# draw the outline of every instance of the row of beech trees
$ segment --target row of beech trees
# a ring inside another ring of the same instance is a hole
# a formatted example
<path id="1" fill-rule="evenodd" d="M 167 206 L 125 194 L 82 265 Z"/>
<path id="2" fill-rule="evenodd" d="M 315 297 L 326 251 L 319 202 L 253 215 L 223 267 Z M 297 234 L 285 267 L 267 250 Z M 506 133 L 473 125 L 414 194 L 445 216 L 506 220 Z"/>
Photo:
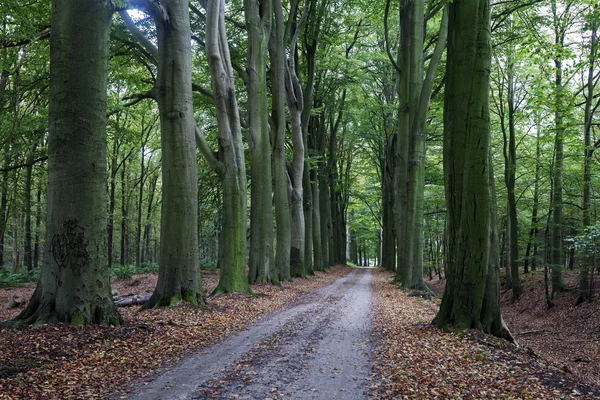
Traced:
<path id="1" fill-rule="evenodd" d="M 120 323 L 110 297 L 106 265 L 120 257 L 120 263 L 158 259 L 160 279 L 147 307 L 206 301 L 199 276 L 200 258 L 217 257 L 221 276 L 215 293 L 248 291 L 250 283 L 287 281 L 350 259 L 364 262 L 370 253 L 406 287 L 423 289 L 423 259 L 445 265 L 448 286 L 436 323 L 476 328 L 509 338 L 500 316 L 497 297 L 501 242 L 514 294 L 518 299 L 519 275 L 516 207 L 518 104 L 515 88 L 516 51 L 495 52 L 495 63 L 506 71 L 506 81 L 492 90 L 495 115 L 490 115 L 490 81 L 493 41 L 519 29 L 508 23 L 522 4 L 491 12 L 488 0 L 426 2 L 417 0 L 360 7 L 351 12 L 333 0 L 231 2 L 131 0 L 123 3 L 54 0 L 50 25 L 22 39 L 2 42 L 3 48 L 33 45 L 50 37 L 50 94 L 40 88 L 38 97 L 49 99 L 48 116 L 38 113 L 39 120 L 48 122 L 48 187 L 42 276 L 31 303 L 14 323 L 69 321 L 76 323 Z M 555 55 L 554 140 L 552 200 L 548 220 L 548 258 L 558 293 L 563 256 L 562 185 L 565 95 L 561 88 L 561 55 Z M 439 118 L 443 108 L 443 143 L 435 150 L 443 167 L 444 194 L 433 203 L 430 189 L 426 190 L 427 136 L 437 129 L 427 118 Z M 507 210 L 505 235 L 500 236 L 494 180 L 495 146 L 490 125 L 498 123 L 504 132 L 504 163 Z M 374 166 L 381 183 L 381 200 L 353 185 L 366 186 L 374 177 L 356 177 L 352 166 L 358 163 L 362 172 L 371 175 Z M 557 49 L 565 38 L 564 8 L 551 5 Z M 361 226 L 366 214 L 355 205 L 361 200 L 381 226 L 377 235 Z M 373 123 L 365 105 L 376 97 L 382 123 Z M 207 196 L 222 199 L 219 211 L 206 212 Z M 368 147 L 374 161 L 369 168 L 357 152 Z M 36 152 L 31 150 L 26 166 L 39 162 Z M 18 162 L 5 162 L 7 173 L 15 173 Z M 214 237 L 205 250 L 197 238 Z M 382 38 L 370 29 L 383 23 Z M 2 73 L 17 82 L 15 69 Z M 591 132 L 592 117 L 586 117 L 586 132 Z M 357 69 L 354 57 L 367 57 Z M 372 47 L 388 57 L 378 60 Z M 35 225 L 24 216 L 23 226 Z"/>
<path id="2" fill-rule="evenodd" d="M 156 101 L 159 118 L 141 125 L 140 179 L 135 186 L 139 196 L 137 204 L 135 256 L 138 263 L 151 254 L 158 254 L 159 276 L 156 289 L 145 308 L 172 304 L 184 301 L 199 305 L 205 301 L 199 273 L 198 234 L 198 189 L 196 147 L 219 179 L 222 199 L 219 247 L 220 281 L 215 293 L 249 291 L 249 283 L 286 281 L 346 260 L 346 234 L 345 211 L 348 191 L 337 192 L 336 137 L 342 122 L 346 89 L 330 88 L 329 99 L 314 95 L 316 55 L 319 31 L 328 16 L 328 1 L 292 2 L 284 13 L 281 2 L 271 1 L 243 3 L 248 53 L 242 69 L 230 53 L 224 1 L 200 2 L 174 1 L 167 4 L 150 1 L 130 1 L 118 10 L 112 2 L 57 1 L 53 2 L 50 39 L 50 70 L 47 210 L 43 264 L 40 282 L 26 310 L 12 322 L 21 324 L 66 321 L 74 323 L 121 323 L 110 296 L 107 265 L 114 259 L 116 212 L 119 173 L 122 193 L 127 182 L 126 171 L 131 158 L 120 135 L 130 115 L 123 110 L 146 99 Z M 152 84 L 146 91 L 140 82 L 116 93 L 128 102 L 111 110 L 107 105 L 107 87 L 112 91 L 116 82 L 108 79 L 111 27 L 116 11 L 130 34 L 119 32 L 149 74 L 139 81 Z M 193 91 L 213 103 L 218 129 L 217 148 L 206 136 L 206 125 L 196 120 Z M 210 89 L 192 80 L 194 54 L 190 38 L 204 48 L 210 79 Z M 151 219 L 159 204 L 151 196 L 160 183 L 160 249 L 151 251 Z M 156 124 L 160 129 L 160 179 L 156 174 L 158 166 L 146 150 Z M 298 77 L 297 44 L 302 34 L 308 73 L 304 86 Z M 237 99 L 240 80 L 246 88 L 247 108 L 241 111 Z M 131 18 L 129 9 L 143 10 L 155 27 L 148 29 L 148 19 Z M 246 160 L 249 159 L 250 215 L 248 219 Z M 286 158 L 286 131 L 291 131 L 291 156 Z M 112 154 L 107 158 L 107 124 L 112 137 Z M 344 51 L 347 60 L 358 37 L 357 32 Z M 191 31 L 190 16 L 203 28 L 201 34 Z M 121 199 L 121 217 L 124 222 L 127 209 L 124 194 Z M 311 119 L 311 109 L 315 104 L 325 109 Z M 274 239 L 272 199 L 274 198 L 277 240 Z M 124 264 L 127 251 L 122 239 L 120 254 Z M 324 102 L 335 98 L 337 107 L 324 107 Z M 241 136 L 244 130 L 247 135 L 247 152 Z M 309 161 L 307 148 L 317 155 Z M 107 230 L 105 205 L 109 204 Z M 251 232 L 247 241 L 247 218 Z"/>

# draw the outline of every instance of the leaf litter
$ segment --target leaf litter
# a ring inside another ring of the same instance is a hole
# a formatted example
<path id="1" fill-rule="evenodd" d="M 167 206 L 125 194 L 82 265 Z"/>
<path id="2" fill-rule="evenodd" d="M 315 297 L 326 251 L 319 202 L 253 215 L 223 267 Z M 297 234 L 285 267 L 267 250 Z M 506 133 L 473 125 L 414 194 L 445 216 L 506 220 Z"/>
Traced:
<path id="1" fill-rule="evenodd" d="M 298 279 L 293 282 L 283 282 L 280 287 L 268 284 L 251 285 L 254 294 L 225 294 L 209 299 L 209 306 L 195 307 L 186 304 L 137 312 L 138 307 L 119 308 L 125 322 L 123 327 L 84 326 L 74 328 L 66 324 L 46 325 L 35 329 L 28 327 L 0 330 L 0 399 L 103 399 L 114 393 L 124 395 L 143 378 L 175 363 L 185 355 L 214 344 L 233 333 L 243 330 L 248 323 L 332 282 L 351 271 L 347 266 L 334 266 L 326 273 L 317 272 L 307 279 Z M 112 287 L 121 293 L 152 291 L 156 283 L 157 273 L 134 276 L 131 281 L 112 280 Z M 5 304 L 14 294 L 29 299 L 34 288 L 19 288 L 10 290 L 0 290 L 0 304 Z M 202 274 L 203 286 L 209 294 L 218 284 L 218 274 Z M 10 319 L 19 313 L 20 309 L 0 310 L 0 320 Z"/>
<path id="2" fill-rule="evenodd" d="M 473 399 L 490 398 L 513 399 L 600 399 L 600 386 L 591 385 L 576 376 L 565 374 L 561 368 L 526 347 L 517 347 L 507 342 L 473 330 L 463 331 L 441 330 L 431 324 L 439 307 L 440 299 L 427 300 L 420 297 L 410 297 L 408 292 L 391 283 L 393 277 L 390 272 L 380 271 L 374 275 L 376 306 L 374 335 L 378 344 L 375 356 L 373 390 L 377 399 Z"/>

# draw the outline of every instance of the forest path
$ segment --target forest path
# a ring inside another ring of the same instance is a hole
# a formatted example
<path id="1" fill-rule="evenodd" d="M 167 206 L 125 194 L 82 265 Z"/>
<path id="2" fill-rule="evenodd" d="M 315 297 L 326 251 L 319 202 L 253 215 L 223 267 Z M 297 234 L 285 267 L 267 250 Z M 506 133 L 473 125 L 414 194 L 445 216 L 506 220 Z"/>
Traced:
<path id="1" fill-rule="evenodd" d="M 275 312 L 250 325 L 247 330 L 232 336 L 219 343 L 185 359 L 177 366 L 169 371 L 155 377 L 132 393 L 129 399 L 232 399 L 343 399 L 348 400 L 369 398 L 367 387 L 372 365 L 369 355 L 371 348 L 370 340 L 372 303 L 372 268 L 359 268 L 314 293 L 308 294 L 285 310 Z"/>

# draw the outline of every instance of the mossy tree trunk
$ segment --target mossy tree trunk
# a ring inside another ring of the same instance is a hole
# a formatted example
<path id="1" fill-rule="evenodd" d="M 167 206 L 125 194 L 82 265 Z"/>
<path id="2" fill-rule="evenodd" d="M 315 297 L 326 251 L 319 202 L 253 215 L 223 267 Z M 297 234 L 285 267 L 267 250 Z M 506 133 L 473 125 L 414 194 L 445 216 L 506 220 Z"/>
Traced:
<path id="1" fill-rule="evenodd" d="M 113 303 L 107 266 L 106 205 L 107 196 L 106 185 L 106 95 L 110 26 L 114 6 L 112 1 L 54 0 L 52 6 L 51 64 L 48 155 L 48 184 L 45 253 L 40 280 L 27 308 L 8 324 L 12 325 L 63 322 L 79 325 L 91 323 L 120 325 L 122 321 Z"/>
<path id="2" fill-rule="evenodd" d="M 157 286 L 144 308 L 173 305 L 185 301 L 195 305 L 205 303 L 205 297 L 200 277 L 197 239 L 197 220 L 198 216 L 197 175 L 195 145 L 191 74 L 191 51 L 188 1 L 184 0 L 174 0 L 164 4 L 148 2 L 142 2 L 155 21 L 158 39 L 158 73 L 153 92 L 159 108 L 161 132 L 162 176 L 162 194 L 159 272 Z"/>
<path id="3" fill-rule="evenodd" d="M 459 0 L 449 4 L 449 25 L 444 114 L 444 167 L 446 202 L 448 213 L 447 242 L 446 288 L 439 311 L 433 322 L 440 326 L 448 325 L 463 329 L 475 328 L 500 337 L 511 339 L 510 333 L 502 321 L 499 304 L 498 275 L 498 238 L 495 220 L 495 197 L 491 164 L 489 100 L 489 81 L 491 58 L 490 27 L 490 0 Z"/>
<path id="4" fill-rule="evenodd" d="M 219 283 L 213 294 L 240 292 L 249 292 L 250 290 L 246 273 L 246 265 L 247 189 L 246 172 L 239 111 L 235 94 L 235 83 L 225 28 L 225 0 L 206 2 L 206 49 L 217 115 L 219 134 L 219 147 L 218 158 L 210 149 L 197 128 L 197 139 L 201 150 L 208 162 L 220 177 L 223 187 L 223 218 L 219 253 L 220 271 Z"/>
<path id="5" fill-rule="evenodd" d="M 273 0 L 243 0 L 248 40 L 247 60 L 246 67 L 247 79 L 246 84 L 248 99 L 247 105 L 248 117 L 248 140 L 250 151 L 251 196 L 250 237 L 249 272 L 249 283 L 271 282 L 274 250 L 272 192 L 271 144 L 268 123 L 267 78 L 266 80 L 267 65 L 266 58 L 273 17 Z"/>

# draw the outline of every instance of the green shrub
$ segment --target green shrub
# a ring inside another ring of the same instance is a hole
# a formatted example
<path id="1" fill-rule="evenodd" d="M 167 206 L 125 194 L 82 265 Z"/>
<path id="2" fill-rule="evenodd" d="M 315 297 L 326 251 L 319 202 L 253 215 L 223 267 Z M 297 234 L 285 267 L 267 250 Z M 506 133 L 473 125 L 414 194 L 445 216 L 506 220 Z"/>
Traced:
<path id="1" fill-rule="evenodd" d="M 7 268 L 0 267 L 0 288 L 8 289 L 8 288 L 28 286 L 38 281 L 40 276 L 40 269 L 35 269 L 31 271 L 28 271 L 24 268 L 19 269 L 15 274 Z"/>

